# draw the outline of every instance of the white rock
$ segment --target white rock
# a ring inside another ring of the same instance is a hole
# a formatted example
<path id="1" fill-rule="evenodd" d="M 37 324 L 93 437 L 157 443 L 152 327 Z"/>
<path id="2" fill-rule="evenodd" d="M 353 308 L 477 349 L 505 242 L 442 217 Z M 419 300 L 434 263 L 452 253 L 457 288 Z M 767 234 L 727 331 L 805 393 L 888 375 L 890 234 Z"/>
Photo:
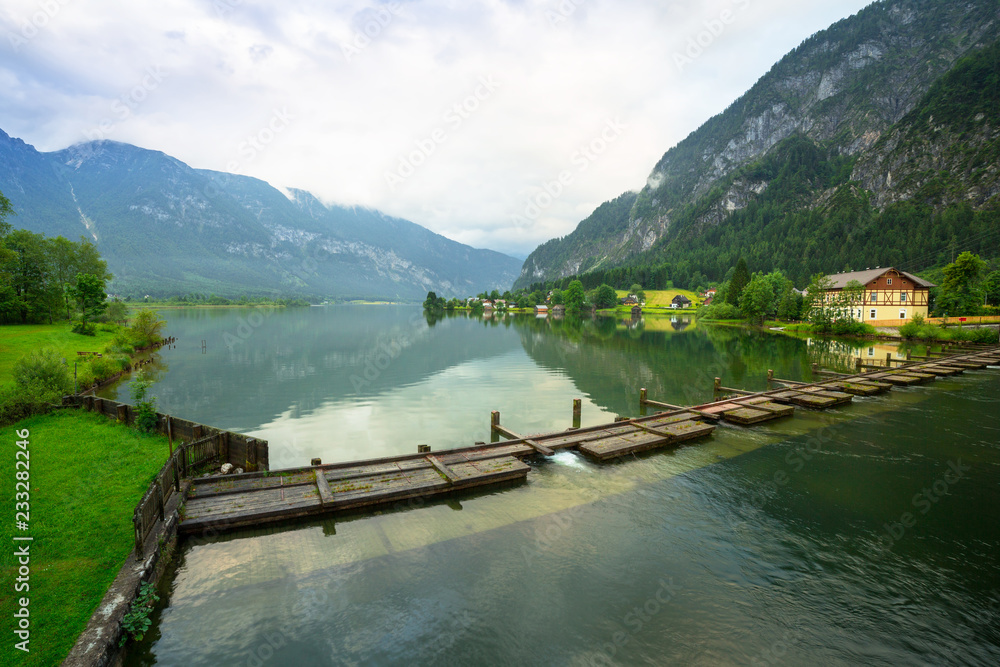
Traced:
<path id="1" fill-rule="evenodd" d="M 233 465 L 227 462 L 228 463 L 224 463 L 221 467 L 221 473 L 225 475 L 226 474 L 230 474 L 230 473 L 233 469 Z"/>
<path id="2" fill-rule="evenodd" d="M 241 474 L 245 471 L 241 468 L 237 467 L 233 472 L 233 474 Z"/>

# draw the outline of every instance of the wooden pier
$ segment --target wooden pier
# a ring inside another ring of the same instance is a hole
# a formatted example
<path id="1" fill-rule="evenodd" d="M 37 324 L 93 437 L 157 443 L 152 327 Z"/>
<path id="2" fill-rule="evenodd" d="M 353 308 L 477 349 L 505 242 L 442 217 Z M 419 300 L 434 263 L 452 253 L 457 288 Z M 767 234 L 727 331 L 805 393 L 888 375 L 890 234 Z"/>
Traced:
<path id="1" fill-rule="evenodd" d="M 856 397 L 876 396 L 899 386 L 908 386 L 1000 363 L 1000 349 L 994 346 L 938 358 L 906 361 L 895 367 L 899 360 L 888 360 L 885 367 L 868 366 L 851 375 L 813 369 L 813 374 L 824 378 L 816 382 L 781 380 L 768 373 L 768 385 L 780 385 L 760 393 L 721 386 L 721 379 L 716 377 L 714 390 L 724 398 L 696 406 L 677 406 L 649 399 L 645 389 L 640 390 L 640 405 L 660 412 L 636 419 L 620 418 L 613 423 L 580 429 L 580 400 L 573 401 L 573 427 L 568 430 L 524 436 L 500 424 L 500 412 L 491 413 L 491 431 L 509 440 L 431 453 L 428 445 L 420 445 L 418 454 L 339 464 L 316 465 L 291 469 L 192 479 L 181 513 L 180 531 L 187 534 L 208 530 L 224 530 L 441 496 L 481 488 L 525 481 L 531 468 L 521 459 L 551 456 L 562 450 L 572 449 L 599 462 L 618 460 L 640 452 L 679 445 L 712 434 L 719 420 L 746 427 L 794 415 L 796 408 L 825 409 L 848 404 Z"/>

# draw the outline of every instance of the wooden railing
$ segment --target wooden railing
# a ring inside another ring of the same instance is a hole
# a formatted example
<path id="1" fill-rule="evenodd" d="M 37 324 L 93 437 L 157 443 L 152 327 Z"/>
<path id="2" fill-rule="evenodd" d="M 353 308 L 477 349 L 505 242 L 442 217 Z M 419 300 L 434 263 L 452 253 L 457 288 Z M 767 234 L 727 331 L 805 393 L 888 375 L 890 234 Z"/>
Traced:
<path id="1" fill-rule="evenodd" d="M 180 470 L 184 455 L 183 448 L 176 451 L 158 473 L 135 509 L 133 515 L 133 523 L 136 555 L 138 559 L 143 557 L 143 546 L 146 538 L 158 521 L 164 521 L 165 508 L 172 495 L 180 490 Z"/>

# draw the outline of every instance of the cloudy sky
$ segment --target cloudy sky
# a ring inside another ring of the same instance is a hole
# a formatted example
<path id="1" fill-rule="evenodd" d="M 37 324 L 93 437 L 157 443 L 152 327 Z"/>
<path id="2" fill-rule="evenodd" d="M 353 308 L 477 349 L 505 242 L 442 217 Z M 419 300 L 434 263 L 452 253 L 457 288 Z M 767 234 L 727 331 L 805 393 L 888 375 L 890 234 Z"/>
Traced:
<path id="1" fill-rule="evenodd" d="M 793 0 L 338 0 L 334 2 L 314 0 L 5 0 L 0 10 L 0 128 L 46 152 L 91 139 L 114 139 L 165 152 L 193 166 L 257 176 L 278 187 L 306 188 L 328 202 L 369 206 L 411 220 L 458 241 L 523 256 L 543 241 L 567 234 L 601 202 L 642 185 L 662 153 L 744 92 L 784 54 L 813 33 L 863 8 L 868 0 L 832 0 L 822 3 Z"/>

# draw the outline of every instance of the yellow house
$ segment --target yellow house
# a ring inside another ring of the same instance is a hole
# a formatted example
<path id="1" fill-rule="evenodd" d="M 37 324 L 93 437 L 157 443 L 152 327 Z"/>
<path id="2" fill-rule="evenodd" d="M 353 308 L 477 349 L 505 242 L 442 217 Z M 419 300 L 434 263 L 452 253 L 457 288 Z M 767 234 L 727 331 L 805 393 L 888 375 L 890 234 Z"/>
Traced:
<path id="1" fill-rule="evenodd" d="M 826 295 L 826 301 L 830 302 L 838 298 L 849 282 L 856 281 L 862 285 L 864 289 L 862 302 L 853 304 L 853 315 L 856 320 L 867 322 L 878 320 L 910 320 L 916 313 L 928 317 L 929 290 L 936 285 L 909 273 L 891 268 L 877 268 L 868 270 L 837 274 L 828 276 L 832 284 Z"/>

